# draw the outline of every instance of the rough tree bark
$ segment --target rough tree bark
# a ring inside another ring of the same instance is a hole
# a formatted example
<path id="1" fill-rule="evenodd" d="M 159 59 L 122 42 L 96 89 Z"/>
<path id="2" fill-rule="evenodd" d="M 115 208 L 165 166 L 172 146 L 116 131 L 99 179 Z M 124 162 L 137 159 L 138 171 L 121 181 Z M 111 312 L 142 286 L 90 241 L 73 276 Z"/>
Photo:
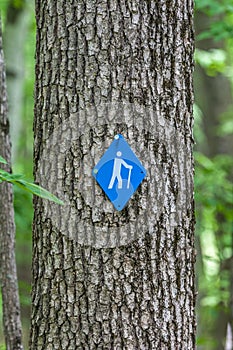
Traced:
<path id="1" fill-rule="evenodd" d="M 188 0 L 154 1 L 58 1 L 36 2 L 37 32 L 35 107 L 35 141 L 35 180 L 63 199 L 66 205 L 59 207 L 40 199 L 34 199 L 35 210 L 33 240 L 33 271 L 31 349 L 188 349 L 195 349 L 194 282 L 194 220 L 193 211 L 192 109 L 193 99 L 192 77 L 193 67 L 193 2 Z M 122 133 L 147 170 L 147 177 L 124 210 L 117 213 L 91 175 L 91 171 L 117 133 Z"/>
<path id="2" fill-rule="evenodd" d="M 3 326 L 7 350 L 12 350 L 23 349 L 22 342 L 22 330 L 20 316 L 20 308 L 18 290 L 18 286 L 15 255 L 15 227 L 14 220 L 13 197 L 12 185 L 4 182 L 0 184 L 0 278 L 3 306 Z M 5 158 L 10 165 L 11 158 L 11 147 L 9 131 L 9 122 L 7 116 L 7 103 L 6 82 L 5 69 L 3 55 L 2 43 L 1 20 L 0 21 L 0 155 Z M 4 166 L 5 170 L 10 171 L 10 166 Z"/>

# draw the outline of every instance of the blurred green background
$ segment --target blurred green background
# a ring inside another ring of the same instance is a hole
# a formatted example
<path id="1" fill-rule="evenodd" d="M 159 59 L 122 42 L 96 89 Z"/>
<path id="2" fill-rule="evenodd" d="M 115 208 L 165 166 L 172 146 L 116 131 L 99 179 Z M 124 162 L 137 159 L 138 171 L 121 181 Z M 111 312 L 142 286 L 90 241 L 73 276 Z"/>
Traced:
<path id="1" fill-rule="evenodd" d="M 197 319 L 198 327 L 197 350 L 227 350 L 226 339 L 230 334 L 228 325 L 233 325 L 233 201 L 233 187 L 232 183 L 233 173 L 233 15 L 233 0 L 196 0 L 195 13 L 196 43 L 195 59 L 196 65 L 194 77 L 195 99 L 194 111 L 195 119 L 195 154 L 196 240 L 197 257 L 196 270 L 196 279 L 198 292 L 197 301 Z M 9 107 L 9 114 L 13 144 L 13 166 L 14 172 L 25 174 L 28 179 L 32 180 L 32 152 L 33 137 L 32 133 L 33 115 L 34 67 L 35 37 L 36 30 L 33 4 L 32 0 L 0 0 L 0 5 L 3 27 L 4 50 L 7 76 Z M 27 193 L 15 187 L 15 217 L 17 228 L 16 248 L 20 294 L 23 322 L 25 349 L 28 349 L 27 343 L 29 335 L 30 311 L 31 249 L 32 197 Z M 0 320 L 0 350 L 4 349 L 3 342 L 2 325 Z M 0 316 L 2 320 L 2 309 L 0 300 Z"/>

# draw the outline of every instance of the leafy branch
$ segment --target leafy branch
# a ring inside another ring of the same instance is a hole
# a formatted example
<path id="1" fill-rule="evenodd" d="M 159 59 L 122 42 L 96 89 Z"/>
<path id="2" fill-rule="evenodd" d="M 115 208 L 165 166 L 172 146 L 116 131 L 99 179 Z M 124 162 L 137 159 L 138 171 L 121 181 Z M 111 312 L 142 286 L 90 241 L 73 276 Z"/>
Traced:
<path id="1" fill-rule="evenodd" d="M 5 171 L 2 169 L 0 169 L 0 184 L 4 181 L 14 184 L 26 191 L 31 193 L 42 198 L 47 199 L 61 205 L 65 204 L 64 203 L 54 195 L 48 191 L 41 187 L 33 183 L 29 182 L 25 180 L 23 175 L 17 174 L 10 174 L 9 172 Z M 7 164 L 7 162 L 4 158 L 0 156 L 0 163 L 5 164 Z"/>

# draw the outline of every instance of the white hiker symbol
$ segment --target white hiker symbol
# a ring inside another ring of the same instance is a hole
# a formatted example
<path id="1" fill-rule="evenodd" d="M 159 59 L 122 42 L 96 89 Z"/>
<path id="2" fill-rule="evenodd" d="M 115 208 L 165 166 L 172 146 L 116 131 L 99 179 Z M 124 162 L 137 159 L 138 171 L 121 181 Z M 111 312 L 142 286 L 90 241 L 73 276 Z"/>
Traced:
<path id="1" fill-rule="evenodd" d="M 122 189 L 122 184 L 121 169 L 122 164 L 124 167 L 129 169 L 127 184 L 127 189 L 129 189 L 131 174 L 132 169 L 133 167 L 125 162 L 124 160 L 120 158 L 122 155 L 123 154 L 119 151 L 115 154 L 118 156 L 114 159 L 114 163 L 112 176 L 109 184 L 108 189 L 112 189 L 116 178 L 117 178 L 118 182 L 118 189 Z"/>

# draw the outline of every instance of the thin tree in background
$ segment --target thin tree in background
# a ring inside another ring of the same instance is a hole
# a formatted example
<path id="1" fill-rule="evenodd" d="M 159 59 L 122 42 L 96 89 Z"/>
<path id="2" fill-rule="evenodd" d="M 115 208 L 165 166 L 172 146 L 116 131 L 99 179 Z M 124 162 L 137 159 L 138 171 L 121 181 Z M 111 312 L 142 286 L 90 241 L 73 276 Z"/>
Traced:
<path id="1" fill-rule="evenodd" d="M 72 2 L 52 0 L 48 2 L 36 1 L 37 35 L 36 59 L 34 172 L 36 181 L 65 201 L 65 206 L 58 206 L 36 198 L 34 202 L 35 210 L 33 240 L 33 269 L 31 349 L 160 349 L 195 349 L 194 230 L 192 137 L 193 118 L 192 114 L 193 96 L 192 77 L 193 69 L 193 2 L 180 0 L 164 1 L 104 1 L 100 2 L 89 0 Z M 92 178 L 92 170 L 114 138 L 117 133 L 123 135 L 147 170 L 147 177 L 124 209 L 118 213 Z"/>
<path id="2" fill-rule="evenodd" d="M 5 62 L 7 62 L 6 72 L 7 80 L 8 106 L 9 111 L 8 115 L 10 119 L 10 129 L 12 141 L 12 155 L 13 161 L 17 156 L 17 151 L 18 151 L 20 132 L 22 134 L 24 93 L 25 66 L 24 68 L 25 43 L 28 39 L 27 36 L 29 25 L 29 20 L 28 1 L 22 0 L 18 3 L 13 0 L 9 0 L 6 13 L 5 29 L 3 35 L 4 50 Z"/>
<path id="3" fill-rule="evenodd" d="M 13 197 L 12 185 L 6 182 L 2 182 L 0 185 L 0 278 L 3 307 L 3 324 L 6 346 L 6 350 L 18 350 L 23 349 L 22 342 L 22 330 L 20 316 L 20 309 L 18 289 L 18 284 L 16 268 L 15 251 L 15 227 L 14 220 Z M 7 116 L 7 104 L 6 81 L 2 43 L 1 20 L 0 22 L 0 154 L 9 164 L 11 160 L 11 147 L 9 131 L 9 122 Z M 5 168 L 6 171 L 10 171 L 9 165 L 0 165 Z"/>

